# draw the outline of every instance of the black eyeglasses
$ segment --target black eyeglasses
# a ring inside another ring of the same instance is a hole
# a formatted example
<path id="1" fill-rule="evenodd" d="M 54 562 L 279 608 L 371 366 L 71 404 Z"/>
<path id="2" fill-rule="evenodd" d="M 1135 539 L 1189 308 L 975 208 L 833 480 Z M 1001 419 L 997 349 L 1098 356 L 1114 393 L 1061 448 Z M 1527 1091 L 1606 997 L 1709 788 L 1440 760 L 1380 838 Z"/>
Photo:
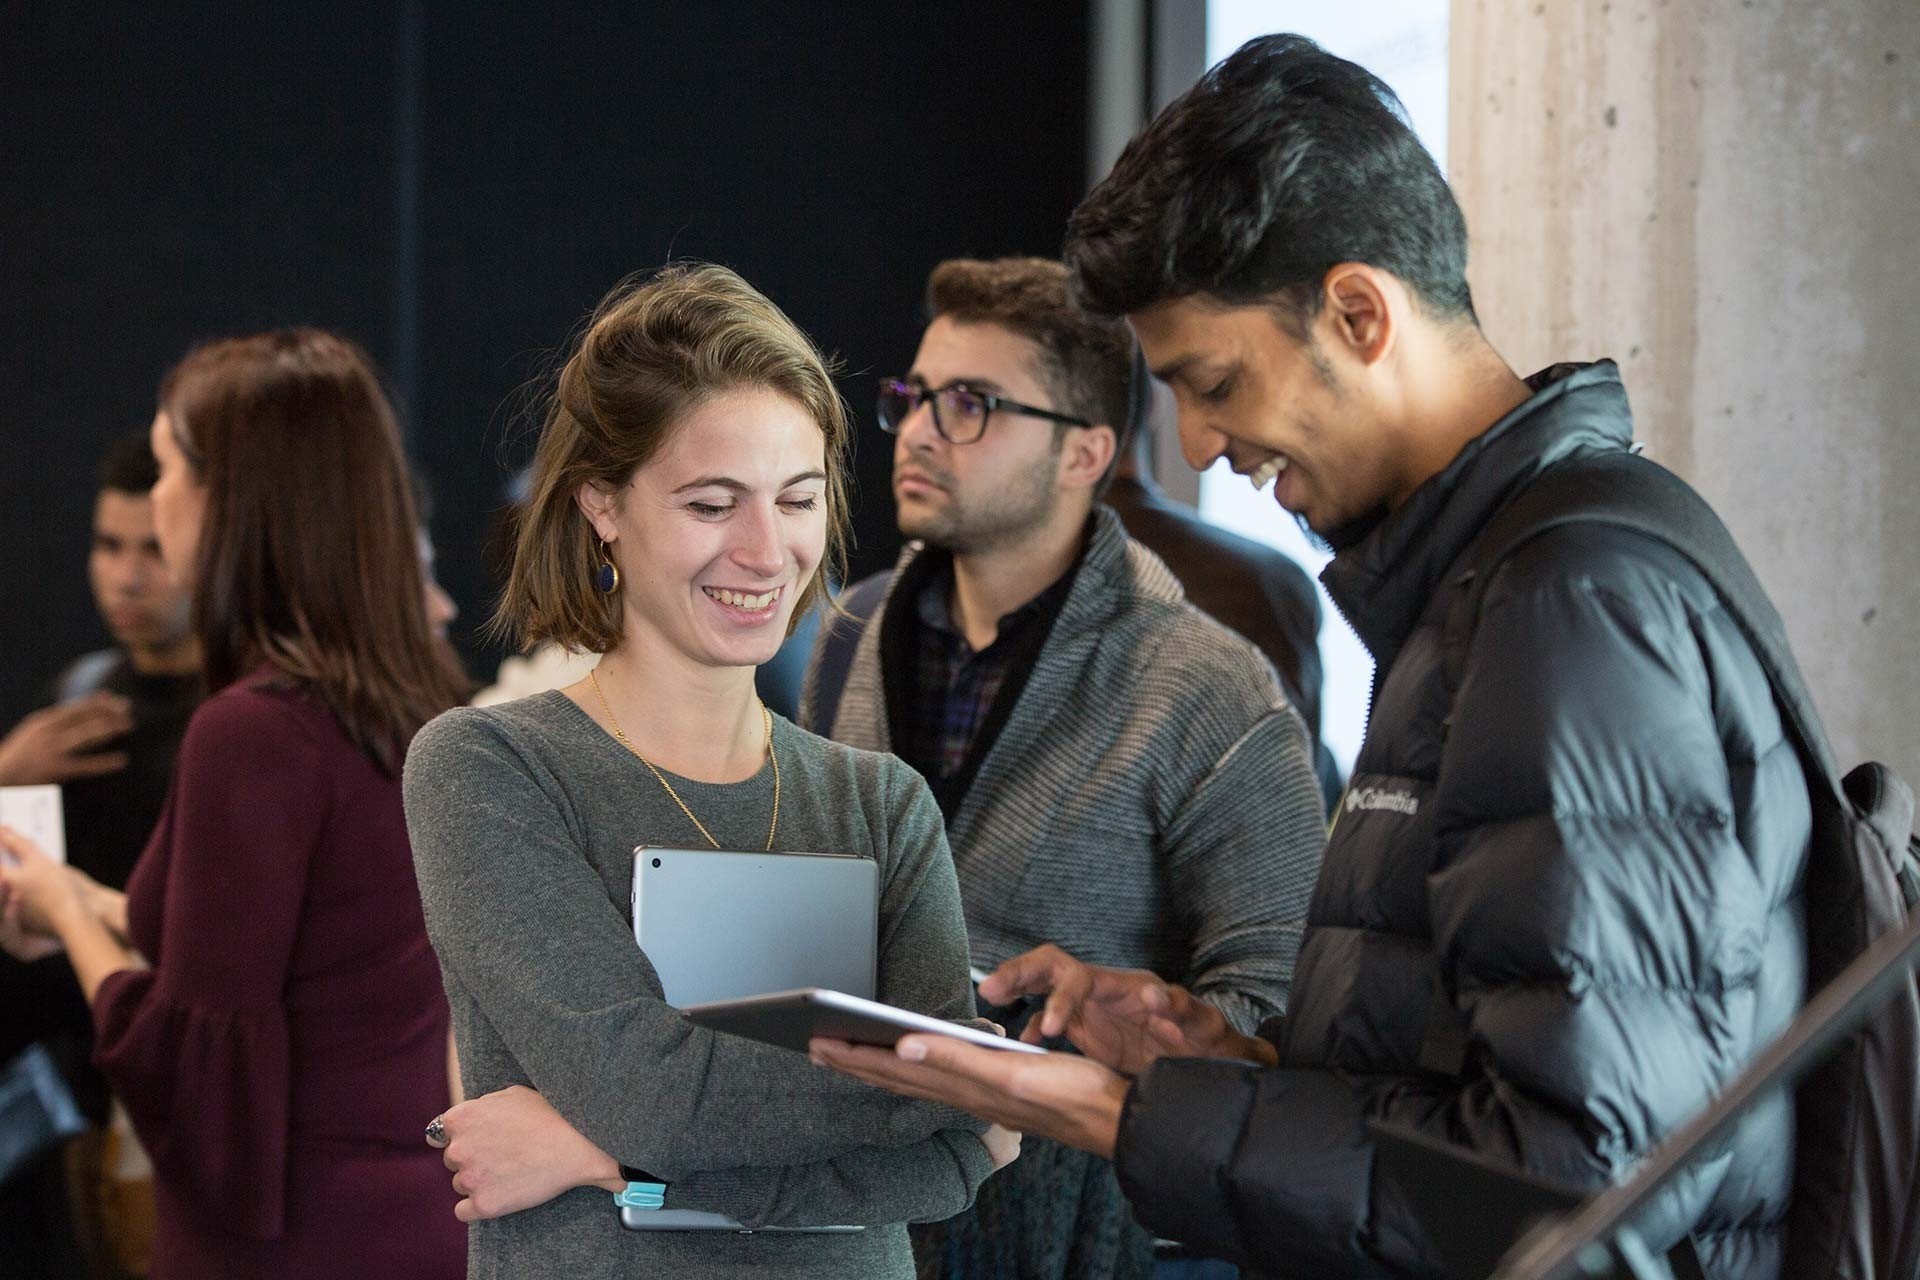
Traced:
<path id="1" fill-rule="evenodd" d="M 897 435 L 906 421 L 923 403 L 930 405 L 935 431 L 950 444 L 961 445 L 977 441 L 985 432 L 990 415 L 997 411 L 1022 414 L 1077 427 L 1092 426 L 1087 420 L 1014 401 L 996 394 L 976 390 L 958 382 L 937 389 L 900 379 L 891 378 L 880 381 L 876 413 L 881 430 Z"/>

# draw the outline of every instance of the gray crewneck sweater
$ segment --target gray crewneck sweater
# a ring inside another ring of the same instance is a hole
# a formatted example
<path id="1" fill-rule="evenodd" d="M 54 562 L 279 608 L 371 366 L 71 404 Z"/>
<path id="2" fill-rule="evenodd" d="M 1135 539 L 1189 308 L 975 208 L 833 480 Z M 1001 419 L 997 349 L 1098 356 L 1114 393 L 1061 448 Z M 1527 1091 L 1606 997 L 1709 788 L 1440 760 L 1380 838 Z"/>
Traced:
<path id="1" fill-rule="evenodd" d="M 443 968 L 468 1096 L 527 1083 L 606 1153 L 669 1180 L 668 1207 L 727 1212 L 753 1225 L 874 1224 L 853 1235 L 626 1231 L 604 1190 L 574 1190 L 545 1205 L 471 1228 L 472 1277 L 728 1277 L 746 1272 L 779 1277 L 910 1277 L 914 1271 L 903 1222 L 940 1219 L 963 1209 L 992 1168 L 975 1121 L 953 1110 L 902 1100 L 813 1066 L 801 1056 L 693 1027 L 661 1001 L 658 980 L 632 938 L 629 900 L 634 846 L 704 847 L 704 841 L 656 778 L 563 693 L 551 692 L 490 708 L 451 710 L 418 733 L 405 763 L 405 806 L 429 933 Z M 972 1016 L 964 920 L 940 814 L 923 781 L 895 758 L 844 748 L 774 717 L 782 787 L 777 849 L 871 853 L 882 873 L 879 997 L 887 1002 L 952 1020 Z M 725 848 L 764 848 L 773 800 L 772 770 L 723 786 L 668 776 L 681 797 Z"/>

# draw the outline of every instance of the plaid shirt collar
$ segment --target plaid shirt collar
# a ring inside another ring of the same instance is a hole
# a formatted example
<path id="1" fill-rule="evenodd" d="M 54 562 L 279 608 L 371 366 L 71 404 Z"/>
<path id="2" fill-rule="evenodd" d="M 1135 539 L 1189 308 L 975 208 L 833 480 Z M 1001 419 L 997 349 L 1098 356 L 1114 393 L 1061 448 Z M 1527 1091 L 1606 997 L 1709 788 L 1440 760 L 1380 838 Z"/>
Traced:
<path id="1" fill-rule="evenodd" d="M 905 758 L 933 783 L 944 783 L 960 772 L 977 744 L 1016 660 L 1034 646 L 1031 633 L 1051 622 L 1075 577 L 1071 569 L 1039 595 L 1000 619 L 995 640 L 982 650 L 975 651 L 953 619 L 951 605 L 954 578 L 950 558 L 930 572 L 913 599 L 915 627 L 912 717 L 909 741 L 897 744 Z"/>

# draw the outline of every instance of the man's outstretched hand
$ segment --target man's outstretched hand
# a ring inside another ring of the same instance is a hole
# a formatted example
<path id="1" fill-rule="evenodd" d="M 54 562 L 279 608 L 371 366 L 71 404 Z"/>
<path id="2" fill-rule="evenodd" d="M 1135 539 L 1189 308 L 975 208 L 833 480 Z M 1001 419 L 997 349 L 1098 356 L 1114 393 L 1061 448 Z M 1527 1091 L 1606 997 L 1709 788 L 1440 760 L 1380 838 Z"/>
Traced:
<path id="1" fill-rule="evenodd" d="M 98 691 L 72 701 L 44 708 L 27 715 L 0 742 L 0 785 L 27 785 L 65 782 L 116 772 L 128 766 L 127 753 L 100 751 L 101 746 L 128 733 L 133 727 L 131 705 L 125 697 Z"/>
<path id="2" fill-rule="evenodd" d="M 817 1038 L 808 1046 L 813 1061 L 899 1095 L 946 1103 L 1014 1132 L 1037 1135 L 1111 1159 L 1128 1086 L 1126 1079 L 1095 1061 L 1068 1053 L 1033 1055 L 974 1046 L 951 1037 L 921 1034 L 905 1036 L 892 1049 Z"/>
<path id="3" fill-rule="evenodd" d="M 1238 1033 L 1215 1007 L 1148 971 L 1088 965 L 1049 943 L 1006 962 L 979 984 L 981 997 L 996 1005 L 1045 996 L 1044 1008 L 1027 1022 L 1021 1038 L 1029 1043 L 1064 1035 L 1079 1051 L 1123 1075 L 1136 1076 L 1159 1057 L 1211 1057 L 1240 1058 L 1271 1066 L 1278 1060 L 1270 1043 Z"/>

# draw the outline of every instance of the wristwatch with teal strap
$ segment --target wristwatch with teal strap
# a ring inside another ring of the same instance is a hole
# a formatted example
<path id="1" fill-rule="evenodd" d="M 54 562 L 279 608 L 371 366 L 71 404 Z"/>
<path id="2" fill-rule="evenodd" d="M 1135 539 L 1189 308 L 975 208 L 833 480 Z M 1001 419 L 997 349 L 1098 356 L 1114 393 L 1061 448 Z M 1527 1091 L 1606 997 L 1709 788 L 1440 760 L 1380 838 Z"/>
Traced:
<path id="1" fill-rule="evenodd" d="M 667 1184 L 648 1172 L 621 1165 L 620 1174 L 627 1186 L 613 1197 L 617 1207 L 624 1208 L 657 1210 L 662 1208 Z"/>

